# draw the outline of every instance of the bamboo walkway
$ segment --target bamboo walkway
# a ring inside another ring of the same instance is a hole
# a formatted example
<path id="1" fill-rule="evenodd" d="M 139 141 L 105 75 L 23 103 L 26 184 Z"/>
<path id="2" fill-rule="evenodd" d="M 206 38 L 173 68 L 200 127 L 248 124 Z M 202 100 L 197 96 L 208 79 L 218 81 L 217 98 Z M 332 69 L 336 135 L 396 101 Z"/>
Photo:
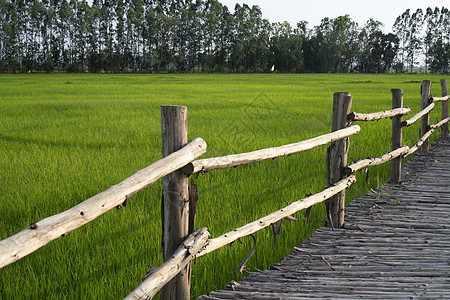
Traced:
<path id="1" fill-rule="evenodd" d="M 198 299 L 303 299 L 318 298 L 351 299 L 367 298 L 374 299 L 450 299 L 450 138 L 438 142 L 427 154 L 417 153 L 403 168 L 403 179 L 400 185 L 385 184 L 380 190 L 371 195 L 366 195 L 347 206 L 345 228 L 332 231 L 328 228 L 321 228 L 299 247 L 294 249 L 280 264 L 260 273 L 254 273 L 240 282 L 232 282 L 226 286 L 224 290 L 211 292 L 209 296 L 202 296 Z"/>

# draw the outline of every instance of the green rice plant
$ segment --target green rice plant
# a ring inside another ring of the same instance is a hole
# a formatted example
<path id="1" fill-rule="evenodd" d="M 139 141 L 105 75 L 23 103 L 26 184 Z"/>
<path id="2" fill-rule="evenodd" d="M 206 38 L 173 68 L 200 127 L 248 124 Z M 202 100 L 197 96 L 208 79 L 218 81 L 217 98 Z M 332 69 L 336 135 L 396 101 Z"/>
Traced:
<path id="1" fill-rule="evenodd" d="M 202 137 L 209 146 L 205 157 L 219 156 L 287 144 L 329 133 L 331 129 L 332 98 L 334 92 L 347 91 L 353 94 L 353 110 L 364 113 L 391 109 L 391 88 L 404 88 L 404 106 L 412 108 L 412 115 L 420 111 L 420 84 L 423 79 L 432 79 L 432 95 L 440 95 L 439 81 L 443 76 L 334 74 L 160 75 L 131 75 L 65 74 L 35 75 L 0 75 L 0 193 L 0 240 L 5 238 L 48 216 L 61 212 L 121 181 L 138 170 L 161 158 L 160 105 L 188 105 L 189 138 Z M 137 287 L 148 268 L 162 264 L 160 204 L 162 185 L 158 182 L 129 199 L 127 207 L 109 212 L 90 223 L 13 264 L 0 270 L 0 299 L 120 299 Z M 272 212 L 311 193 L 321 192 L 326 185 L 325 157 L 326 146 L 308 152 L 230 169 L 212 171 L 194 178 L 200 190 L 196 227 L 207 227 L 213 238 Z M 256 253 L 246 265 L 249 271 L 261 270 L 278 262 L 322 225 L 325 219 L 324 204 L 314 206 L 308 225 L 303 212 L 296 213 L 297 222 L 285 221 L 275 246 L 270 228 L 255 234 L 257 241 Z M 232 273 L 252 247 L 252 239 L 244 238 L 243 244 L 235 243 L 198 259 L 193 267 L 192 297 L 220 288 L 231 280 L 238 280 L 241 275 Z M 361 133 L 351 138 L 349 160 L 382 155 L 390 150 L 391 120 L 363 123 Z M 369 185 L 363 173 L 357 173 L 358 183 L 347 192 L 347 200 L 351 201 L 384 183 L 389 175 L 389 164 L 370 169 Z M 404 130 L 404 144 L 412 146 L 418 138 L 418 123 Z M 434 124 L 440 118 L 440 104 L 430 118 Z"/>

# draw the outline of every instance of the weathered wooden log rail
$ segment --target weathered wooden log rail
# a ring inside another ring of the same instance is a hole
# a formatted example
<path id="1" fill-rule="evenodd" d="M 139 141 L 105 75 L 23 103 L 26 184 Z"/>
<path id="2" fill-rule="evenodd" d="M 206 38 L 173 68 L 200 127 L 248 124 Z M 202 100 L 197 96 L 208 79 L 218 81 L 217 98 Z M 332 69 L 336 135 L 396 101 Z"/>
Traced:
<path id="1" fill-rule="evenodd" d="M 272 159 L 297 153 L 313 149 L 350 136 L 359 133 L 361 127 L 357 126 L 353 126 L 335 132 L 297 143 L 290 144 L 278 147 L 269 148 L 246 153 L 230 155 L 227 156 L 195 160 L 182 169 L 186 174 L 191 175 L 200 172 L 205 172 L 213 170 L 232 167 Z"/>
<path id="2" fill-rule="evenodd" d="M 448 95 L 447 80 L 441 80 L 442 97 L 431 97 L 431 81 L 424 81 L 421 90 L 422 111 L 405 122 L 401 119 L 412 111 L 408 108 L 403 108 L 403 91 L 399 89 L 392 89 L 392 110 L 366 114 L 351 112 L 352 97 L 350 93 L 335 93 L 333 99 L 333 108 L 332 133 L 297 143 L 239 154 L 197 160 L 206 150 L 206 144 L 200 137 L 187 144 L 187 108 L 182 106 L 161 106 L 161 120 L 164 158 L 137 172 L 132 176 L 66 211 L 31 224 L 30 227 L 0 242 L 0 268 L 12 263 L 33 252 L 50 242 L 82 226 L 115 207 L 123 205 L 130 196 L 162 178 L 164 190 L 163 205 L 164 264 L 152 272 L 126 299 L 147 299 L 152 297 L 162 288 L 161 298 L 166 299 L 189 299 L 190 291 L 190 261 L 207 254 L 237 240 L 290 217 L 294 213 L 325 201 L 330 226 L 334 228 L 342 227 L 344 223 L 345 190 L 356 182 L 356 177 L 352 174 L 361 169 L 382 164 L 392 160 L 390 182 L 399 182 L 401 174 L 401 159 L 419 150 L 428 151 L 430 137 L 436 129 L 441 127 L 443 136 L 448 136 Z M 321 192 L 290 204 L 279 210 L 248 224 L 215 238 L 211 238 L 206 228 L 198 229 L 194 233 L 196 201 L 189 193 L 187 182 L 189 176 L 196 173 L 237 166 L 294 154 L 332 143 L 327 152 L 327 176 L 328 188 Z M 350 126 L 353 122 L 381 120 L 387 118 L 392 118 L 392 151 L 377 158 L 366 159 L 347 165 L 348 138 L 358 133 L 362 130 L 358 125 Z M 411 148 L 402 144 L 402 128 L 410 125 L 421 119 L 421 128 L 419 140 Z M 442 102 L 442 120 L 434 125 L 429 125 L 429 115 L 436 102 Z"/>
<path id="3" fill-rule="evenodd" d="M 73 207 L 59 214 L 49 217 L 31 225 L 22 231 L 10 237 L 0 241 L 0 269 L 5 266 L 18 260 L 44 246 L 54 240 L 64 236 L 68 233 L 84 225 L 110 210 L 116 207 L 123 205 L 129 197 L 141 190 L 151 185 L 162 177 L 172 173 L 194 159 L 206 152 L 206 144 L 201 138 L 197 138 L 180 150 L 162 159 L 139 171 L 123 181 Z"/>
<path id="4" fill-rule="evenodd" d="M 407 115 L 412 111 L 408 108 L 397 108 L 388 111 L 384 111 L 375 113 L 364 114 L 353 112 L 348 115 L 348 119 L 351 121 L 372 121 L 379 120 L 387 118 L 391 118 L 397 116 L 403 115 Z"/>
<path id="5" fill-rule="evenodd" d="M 402 126 L 406 127 L 412 125 L 422 117 L 427 114 L 433 109 L 434 109 L 435 105 L 436 104 L 432 103 L 423 110 L 414 116 L 410 119 L 402 122 Z"/>

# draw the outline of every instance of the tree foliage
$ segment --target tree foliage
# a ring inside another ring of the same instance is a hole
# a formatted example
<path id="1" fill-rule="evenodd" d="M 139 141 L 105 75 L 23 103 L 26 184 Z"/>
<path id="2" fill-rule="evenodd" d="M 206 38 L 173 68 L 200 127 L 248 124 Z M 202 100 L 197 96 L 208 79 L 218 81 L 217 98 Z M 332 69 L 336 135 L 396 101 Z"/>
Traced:
<path id="1" fill-rule="evenodd" d="M 296 27 L 286 22 L 271 23 L 263 17 L 260 7 L 236 4 L 233 12 L 216 0 L 94 0 L 89 3 L 85 0 L 0 0 L 0 72 L 19 73 L 32 72 L 269 72 L 274 65 L 277 72 L 346 72 L 383 73 L 394 67 L 408 66 L 411 71 L 424 55 L 426 67 L 435 72 L 449 71 L 449 11 L 444 8 L 418 10 L 413 13 L 409 10 L 397 18 L 392 33 L 386 34 L 382 32 L 382 23 L 371 19 L 361 27 L 347 15 L 333 19 L 324 18 L 318 26 L 308 30 L 306 21 L 300 21 Z"/>
<path id="2" fill-rule="evenodd" d="M 398 37 L 400 42 L 399 46 L 400 52 L 398 63 L 403 66 L 407 66 L 412 73 L 414 66 L 421 64 L 420 60 L 423 58 L 423 64 L 427 70 L 435 72 L 449 72 L 450 68 L 450 34 L 450 14 L 447 8 L 434 8 L 428 7 L 425 12 L 419 8 L 413 14 L 408 8 L 403 14 L 397 18 L 393 27 L 394 32 Z"/>

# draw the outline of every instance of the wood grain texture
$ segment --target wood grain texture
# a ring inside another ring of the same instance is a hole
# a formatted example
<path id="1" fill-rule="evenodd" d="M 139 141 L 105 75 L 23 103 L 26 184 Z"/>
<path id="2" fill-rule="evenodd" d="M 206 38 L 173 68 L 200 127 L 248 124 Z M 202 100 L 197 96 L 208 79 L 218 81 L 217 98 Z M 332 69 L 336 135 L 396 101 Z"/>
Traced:
<path id="1" fill-rule="evenodd" d="M 163 254 L 164 261 L 167 261 L 189 235 L 189 200 L 188 177 L 183 171 L 178 170 L 169 174 L 162 178 L 163 188 L 163 202 L 161 206 L 163 210 L 162 230 L 163 234 L 163 243 L 164 247 Z M 162 152 L 163 158 L 167 156 L 181 148 L 188 142 L 187 110 L 187 106 L 172 106 L 161 106 L 161 122 Z M 161 290 L 161 299 L 166 300 L 182 300 L 190 298 L 190 264 L 188 263 L 182 267 L 185 268 Z"/>
<path id="2" fill-rule="evenodd" d="M 344 228 L 332 230 L 324 227 L 316 231 L 310 238 L 284 258 L 282 262 L 264 271 L 252 273 L 240 282 L 232 281 L 225 288 L 200 297 L 198 299 L 307 299 L 317 298 L 326 299 L 446 299 L 450 298 L 450 241 L 448 237 L 450 233 L 450 138 L 438 140 L 428 153 L 418 153 L 403 166 L 403 175 L 401 184 L 386 184 L 375 193 L 366 195 L 348 205 L 346 209 L 346 222 Z"/>
<path id="3" fill-rule="evenodd" d="M 98 194 L 59 214 L 51 216 L 35 223 L 35 229 L 27 228 L 20 232 L 10 237 L 0 241 L 0 268 L 16 261 L 44 246 L 53 240 L 57 239 L 93 220 L 108 211 L 122 204 L 130 197 L 137 192 L 149 186 L 162 177 L 186 165 L 186 164 L 199 157 L 206 152 L 206 144 L 201 138 L 197 138 L 178 151 L 164 158 L 137 172 L 128 178 L 116 185 L 112 186 L 103 192 Z"/>
<path id="4" fill-rule="evenodd" d="M 430 104 L 431 92 L 431 81 L 427 80 L 424 80 L 421 89 L 421 105 L 422 111 L 426 111 L 433 103 Z M 421 116 L 420 137 L 421 138 L 428 132 L 430 123 L 430 116 L 429 112 Z M 425 139 L 422 144 L 420 148 L 421 153 L 422 152 L 428 152 L 429 148 L 429 143 L 428 139 Z"/>
<path id="5" fill-rule="evenodd" d="M 391 147 L 391 151 L 395 151 L 402 147 L 403 139 L 402 140 L 403 135 L 402 128 L 402 115 L 392 117 L 392 128 Z M 399 182 L 401 177 L 401 167 L 402 157 L 398 156 L 392 160 L 391 164 L 391 168 L 390 181 L 393 182 Z M 398 109 L 403 107 L 403 89 L 391 89 L 392 97 L 392 109 Z"/>
<path id="6" fill-rule="evenodd" d="M 343 139 L 332 143 L 329 147 L 327 161 L 327 184 L 330 186 L 341 180 L 344 175 L 344 169 L 347 165 L 347 158 L 349 143 L 349 139 Z M 350 93 L 341 92 L 333 94 L 332 132 L 340 130 L 349 126 L 348 115 L 350 113 L 352 102 L 352 98 Z M 345 190 L 342 191 L 326 201 L 326 205 L 329 224 L 332 228 L 338 228 L 344 225 L 345 194 Z"/>

